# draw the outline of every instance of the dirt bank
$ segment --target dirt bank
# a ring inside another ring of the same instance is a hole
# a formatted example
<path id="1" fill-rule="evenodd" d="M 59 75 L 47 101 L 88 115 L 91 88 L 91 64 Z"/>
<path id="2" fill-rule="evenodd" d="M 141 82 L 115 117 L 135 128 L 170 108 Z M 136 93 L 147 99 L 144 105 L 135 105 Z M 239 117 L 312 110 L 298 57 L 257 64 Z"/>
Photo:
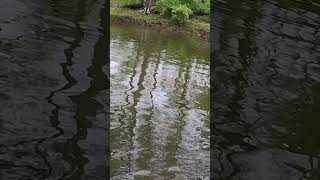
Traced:
<path id="1" fill-rule="evenodd" d="M 189 20 L 186 26 L 180 26 L 176 25 L 171 21 L 156 14 L 146 15 L 142 13 L 135 10 L 130 9 L 121 7 L 111 7 L 111 20 L 112 24 L 132 24 L 155 29 L 163 31 L 176 31 L 191 34 L 191 35 L 205 40 L 209 40 L 210 27 L 209 23 L 202 20 L 207 17 L 197 17 Z"/>

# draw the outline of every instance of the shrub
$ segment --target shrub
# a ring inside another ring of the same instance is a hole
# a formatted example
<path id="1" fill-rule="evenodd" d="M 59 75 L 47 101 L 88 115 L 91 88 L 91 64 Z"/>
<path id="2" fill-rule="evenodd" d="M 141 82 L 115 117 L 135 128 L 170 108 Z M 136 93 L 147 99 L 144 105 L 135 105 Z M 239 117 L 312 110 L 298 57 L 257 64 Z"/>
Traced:
<path id="1" fill-rule="evenodd" d="M 199 11 L 198 14 L 210 14 L 210 0 L 205 0 L 204 3 L 200 3 L 199 7 Z"/>
<path id="2" fill-rule="evenodd" d="M 174 6 L 172 8 L 172 12 L 171 10 L 172 17 L 175 22 L 179 24 L 185 24 L 188 19 L 189 19 L 190 15 L 192 15 L 192 11 L 187 5 L 183 4 L 178 4 L 180 5 Z"/>
<path id="3" fill-rule="evenodd" d="M 162 15 L 167 16 L 171 16 L 171 12 L 173 7 L 178 5 L 181 3 L 177 0 L 160 0 L 156 2 L 155 7 L 156 8 L 154 8 L 156 12 L 160 13 Z"/>
<path id="4" fill-rule="evenodd" d="M 197 15 L 209 14 L 210 12 L 210 0 L 158 0 L 155 5 L 155 10 L 162 15 L 170 17 L 173 17 L 176 22 L 182 22 L 189 18 L 192 14 Z"/>
<path id="5" fill-rule="evenodd" d="M 182 4 L 186 4 L 193 12 L 195 14 L 209 14 L 210 10 L 210 0 L 180 0 Z"/>

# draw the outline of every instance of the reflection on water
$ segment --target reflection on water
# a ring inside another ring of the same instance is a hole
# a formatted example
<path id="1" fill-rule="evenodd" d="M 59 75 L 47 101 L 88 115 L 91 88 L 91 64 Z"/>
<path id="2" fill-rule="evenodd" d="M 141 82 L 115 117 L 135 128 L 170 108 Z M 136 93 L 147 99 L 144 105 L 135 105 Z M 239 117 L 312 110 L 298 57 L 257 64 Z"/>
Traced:
<path id="1" fill-rule="evenodd" d="M 107 145 L 107 91 L 109 83 L 107 79 L 107 74 L 104 70 L 108 65 L 107 54 L 109 49 L 108 44 L 108 29 L 106 23 L 107 4 L 101 0 L 70 0 L 66 1 L 50 0 L 0 0 L 0 7 L 0 135 L 0 179 L 30 179 L 34 180 L 51 179 L 75 180 L 88 179 L 105 179 L 106 173 L 108 169 L 106 163 Z"/>
<path id="2" fill-rule="evenodd" d="M 216 179 L 277 180 L 284 179 L 289 180 L 308 179 L 313 180 L 320 179 L 319 159 L 320 147 L 319 115 L 320 79 L 320 6 L 319 1 L 279 0 L 260 0 L 250 1 L 216 0 L 212 3 L 214 18 L 212 24 L 214 34 L 212 47 L 213 67 L 213 78 L 211 83 L 213 87 L 212 98 L 213 107 L 211 133 L 211 177 Z"/>
<path id="3" fill-rule="evenodd" d="M 182 34 L 160 33 L 156 31 L 143 30 L 139 28 L 114 26 L 111 30 L 111 136 L 111 171 L 112 179 L 140 178 L 145 179 L 163 178 L 167 179 L 208 178 L 209 174 L 209 52 L 208 43 L 192 39 Z"/>

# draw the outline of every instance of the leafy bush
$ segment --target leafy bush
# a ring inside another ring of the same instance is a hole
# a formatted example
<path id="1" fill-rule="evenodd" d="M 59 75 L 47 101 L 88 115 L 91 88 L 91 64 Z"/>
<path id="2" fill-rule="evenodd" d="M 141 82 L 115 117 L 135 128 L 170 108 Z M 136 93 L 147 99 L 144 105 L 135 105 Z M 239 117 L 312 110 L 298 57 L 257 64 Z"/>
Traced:
<path id="1" fill-rule="evenodd" d="M 158 0 L 155 5 L 155 11 L 163 15 L 168 17 L 172 17 L 175 22 L 184 24 L 183 23 L 192 15 L 198 15 L 209 14 L 210 12 L 210 0 Z"/>
<path id="2" fill-rule="evenodd" d="M 210 10 L 210 0 L 181 0 L 179 1 L 183 4 L 186 4 L 193 12 L 195 14 L 209 14 Z"/>
<path id="3" fill-rule="evenodd" d="M 200 3 L 199 7 L 199 11 L 198 14 L 210 14 L 210 0 L 205 0 L 204 3 Z"/>
<path id="4" fill-rule="evenodd" d="M 180 4 L 181 3 L 177 0 L 160 0 L 155 4 L 155 8 L 154 8 L 156 12 L 160 13 L 161 15 L 170 16 L 171 16 L 171 12 L 174 6 L 176 6 Z"/>
<path id="5" fill-rule="evenodd" d="M 189 19 L 190 15 L 192 15 L 193 12 L 192 11 L 187 5 L 183 4 L 178 4 L 180 5 L 174 6 L 172 8 L 172 12 L 171 10 L 172 17 L 175 22 L 179 24 L 185 24 L 188 19 Z"/>

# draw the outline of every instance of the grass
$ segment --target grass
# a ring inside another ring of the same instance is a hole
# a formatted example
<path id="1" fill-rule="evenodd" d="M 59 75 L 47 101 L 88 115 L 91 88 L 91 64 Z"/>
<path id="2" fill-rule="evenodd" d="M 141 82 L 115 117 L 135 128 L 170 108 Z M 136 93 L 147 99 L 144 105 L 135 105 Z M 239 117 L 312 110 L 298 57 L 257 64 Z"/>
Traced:
<path id="1" fill-rule="evenodd" d="M 112 23 L 117 24 L 131 24 L 163 30 L 172 31 L 177 31 L 181 32 L 188 33 L 196 37 L 207 40 L 209 39 L 210 25 L 210 18 L 208 15 L 202 16 L 196 16 L 188 20 L 187 24 L 184 26 L 179 26 L 175 24 L 169 19 L 163 17 L 157 14 L 146 15 L 134 9 L 127 8 L 118 0 L 111 0 L 111 19 Z"/>

